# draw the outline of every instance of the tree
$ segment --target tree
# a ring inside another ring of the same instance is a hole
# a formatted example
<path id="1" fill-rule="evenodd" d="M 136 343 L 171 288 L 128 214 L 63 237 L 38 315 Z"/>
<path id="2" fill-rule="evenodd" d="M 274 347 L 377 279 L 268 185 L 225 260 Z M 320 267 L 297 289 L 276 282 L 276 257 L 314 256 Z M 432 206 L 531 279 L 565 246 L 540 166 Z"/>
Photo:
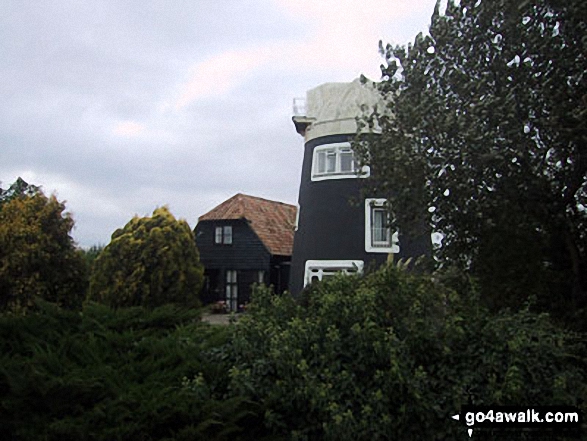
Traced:
<path id="1" fill-rule="evenodd" d="M 193 234 L 186 221 L 175 219 L 166 207 L 155 209 L 151 217 L 135 217 L 128 222 L 125 227 L 114 232 L 109 243 L 96 258 L 90 283 L 90 298 L 105 303 L 111 307 L 134 306 L 140 305 L 151 308 L 168 303 L 175 303 L 191 306 L 197 305 L 199 292 L 203 281 L 203 272 Z"/>
<path id="2" fill-rule="evenodd" d="M 443 242 L 436 255 L 441 265 L 455 264 L 478 278 L 484 298 L 496 307 L 521 305 L 530 293 L 537 296 L 540 307 L 563 314 L 587 305 L 587 82 L 586 31 L 587 4 L 581 0 L 528 0 L 519 2 L 463 0 L 457 5 L 450 0 L 443 15 L 437 6 L 432 17 L 429 36 L 419 35 L 409 47 L 380 47 L 387 63 L 382 67 L 383 81 L 377 85 L 388 104 L 385 109 L 378 109 L 363 123 L 373 125 L 376 118 L 381 128 L 380 136 L 374 133 L 355 145 L 358 158 L 372 166 L 371 185 L 388 196 L 393 222 L 405 232 L 422 216 L 427 216 L 433 229 L 443 235 Z"/>
<path id="3" fill-rule="evenodd" d="M 104 247 L 103 245 L 94 245 L 89 248 L 84 250 L 82 250 L 82 254 L 86 263 L 87 267 L 88 267 L 90 271 L 90 273 L 95 261 L 102 251 L 103 251 Z"/>
<path id="4" fill-rule="evenodd" d="M 65 205 L 57 200 L 55 196 L 47 198 L 37 186 L 33 192 L 27 192 L 28 184 L 24 183 L 23 191 L 2 193 L 10 196 L 0 204 L 0 310 L 25 311 L 34 305 L 34 297 L 39 297 L 69 308 L 81 307 L 85 289 L 85 264 L 70 235 L 74 222 L 69 213 L 64 213 Z M 17 188 L 13 185 L 11 189 Z"/>
<path id="5" fill-rule="evenodd" d="M 35 185 L 29 184 L 20 177 L 17 178 L 17 179 L 8 189 L 4 190 L 0 187 L 0 210 L 3 205 L 11 201 L 11 200 L 28 196 L 33 196 L 41 192 L 41 188 Z"/>

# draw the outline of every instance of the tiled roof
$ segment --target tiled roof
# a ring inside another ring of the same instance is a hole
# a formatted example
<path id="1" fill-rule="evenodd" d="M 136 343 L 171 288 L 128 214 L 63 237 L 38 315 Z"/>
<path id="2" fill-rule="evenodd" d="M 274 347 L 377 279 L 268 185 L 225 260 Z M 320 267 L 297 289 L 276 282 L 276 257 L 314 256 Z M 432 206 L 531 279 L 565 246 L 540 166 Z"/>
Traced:
<path id="1" fill-rule="evenodd" d="M 245 219 L 249 222 L 250 226 L 267 248 L 271 254 L 276 255 L 288 256 L 292 254 L 295 221 L 297 208 L 292 205 L 280 202 L 268 200 L 239 193 L 219 205 L 200 217 L 198 221 Z"/>

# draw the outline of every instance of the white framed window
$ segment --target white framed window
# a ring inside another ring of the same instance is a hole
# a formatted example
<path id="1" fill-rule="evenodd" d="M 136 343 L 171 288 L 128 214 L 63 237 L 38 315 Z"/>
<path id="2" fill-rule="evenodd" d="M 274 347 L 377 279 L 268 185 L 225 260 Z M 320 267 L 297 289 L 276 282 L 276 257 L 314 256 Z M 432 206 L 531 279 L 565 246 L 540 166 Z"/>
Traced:
<path id="1" fill-rule="evenodd" d="M 232 226 L 217 226 L 215 229 L 215 244 L 228 244 L 228 245 L 232 244 Z"/>
<path id="2" fill-rule="evenodd" d="M 264 284 L 265 282 L 265 271 L 263 270 L 259 270 L 257 274 L 257 283 L 260 284 Z"/>
<path id="3" fill-rule="evenodd" d="M 398 236 L 397 232 L 392 233 L 389 227 L 389 218 L 385 199 L 377 198 L 369 198 L 365 200 L 365 251 L 379 253 L 398 253 L 400 250 Z"/>
<path id="4" fill-rule="evenodd" d="M 363 260 L 307 260 L 305 266 L 304 287 L 315 281 L 321 281 L 325 278 L 330 277 L 338 273 L 349 274 L 360 274 L 363 272 L 364 264 Z"/>
<path id="5" fill-rule="evenodd" d="M 314 148 L 313 154 L 311 180 L 316 181 L 331 179 L 339 179 L 363 177 L 369 176 L 369 168 L 365 167 L 359 172 L 350 143 L 346 142 L 344 143 L 336 143 L 321 145 Z"/>
<path id="6" fill-rule="evenodd" d="M 226 270 L 226 284 L 225 286 L 226 302 L 228 309 L 235 312 L 238 310 L 238 293 L 237 274 L 237 270 Z"/>

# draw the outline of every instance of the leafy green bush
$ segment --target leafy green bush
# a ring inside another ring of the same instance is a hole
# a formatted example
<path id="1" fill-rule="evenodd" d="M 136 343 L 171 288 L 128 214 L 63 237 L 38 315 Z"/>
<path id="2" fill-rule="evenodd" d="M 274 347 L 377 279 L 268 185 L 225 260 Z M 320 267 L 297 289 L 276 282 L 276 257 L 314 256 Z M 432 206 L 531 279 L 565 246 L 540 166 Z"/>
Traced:
<path id="1" fill-rule="evenodd" d="M 198 312 L 166 306 L 149 312 L 139 307 L 115 310 L 96 304 L 88 304 L 82 313 L 69 312 L 41 302 L 41 311 L 24 316 L 0 316 L 0 425 L 3 440 L 148 440 L 238 439 L 239 433 L 245 433 L 246 423 L 258 412 L 256 406 L 237 396 L 225 398 L 228 367 L 222 359 L 211 357 L 214 350 L 226 343 L 227 331 L 225 327 L 213 327 L 200 323 Z"/>
<path id="2" fill-rule="evenodd" d="M 489 314 L 473 295 L 461 297 L 429 276 L 408 274 L 391 266 L 363 278 L 339 276 L 311 287 L 301 303 L 288 296 L 274 297 L 269 290 L 258 289 L 247 313 L 232 330 L 231 347 L 234 367 L 230 371 L 232 392 L 258 402 L 265 408 L 265 426 L 275 434 L 290 439 L 372 440 L 381 439 L 419 440 L 424 439 L 461 439 L 467 432 L 450 418 L 463 405 L 577 405 L 586 397 L 584 351 L 575 336 L 553 326 L 546 315 L 536 315 L 529 312 Z"/>
<path id="3" fill-rule="evenodd" d="M 99 254 L 94 263 L 90 286 L 90 298 L 113 307 L 142 306 L 152 308 L 168 303 L 182 304 L 189 307 L 199 305 L 198 299 L 203 280 L 203 268 L 200 263 L 193 233 L 188 224 L 182 220 L 177 221 L 165 206 L 154 210 L 152 217 L 134 217 L 125 227 L 114 232 L 110 242 Z"/>

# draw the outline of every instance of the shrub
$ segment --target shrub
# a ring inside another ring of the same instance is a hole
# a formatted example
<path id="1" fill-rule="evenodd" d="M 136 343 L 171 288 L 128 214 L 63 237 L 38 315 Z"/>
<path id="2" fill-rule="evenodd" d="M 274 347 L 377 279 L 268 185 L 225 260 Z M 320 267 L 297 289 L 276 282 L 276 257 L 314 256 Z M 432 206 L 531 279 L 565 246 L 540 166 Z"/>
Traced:
<path id="1" fill-rule="evenodd" d="M 553 326 L 546 315 L 536 315 L 526 311 L 491 315 L 479 303 L 475 295 L 458 295 L 429 276 L 409 274 L 391 266 L 365 277 L 338 276 L 309 288 L 304 306 L 289 296 L 275 297 L 266 289 L 257 289 L 248 312 L 233 329 L 231 349 L 234 365 L 231 371 L 231 386 L 233 393 L 250 397 L 265 407 L 265 424 L 274 434 L 293 439 L 369 440 L 384 439 L 458 439 L 467 433 L 449 417 L 460 411 L 461 405 L 576 405 L 586 398 L 584 367 L 577 362 L 585 352 L 573 335 Z"/>
<path id="2" fill-rule="evenodd" d="M 82 314 L 69 312 L 41 302 L 40 311 L 24 316 L 0 316 L 0 425 L 3 439 L 12 440 L 82 441 L 87 440 L 186 440 L 201 439 L 232 440 L 247 432 L 247 424 L 254 416 L 258 407 L 238 396 L 225 398 L 228 366 L 220 357 L 211 357 L 215 349 L 226 344 L 227 328 L 201 324 L 198 311 L 181 309 L 170 305 L 148 311 L 140 307 L 112 310 L 99 304 L 87 304 Z"/>
<path id="3" fill-rule="evenodd" d="M 192 232 L 187 222 L 175 219 L 166 207 L 155 209 L 152 217 L 134 218 L 123 228 L 113 233 L 111 241 L 101 252 L 95 260 L 90 284 L 90 299 L 104 303 L 112 307 L 133 306 L 142 306 L 153 308 L 168 303 L 175 303 L 190 307 L 199 305 L 198 297 L 203 281 L 203 270 Z"/>

